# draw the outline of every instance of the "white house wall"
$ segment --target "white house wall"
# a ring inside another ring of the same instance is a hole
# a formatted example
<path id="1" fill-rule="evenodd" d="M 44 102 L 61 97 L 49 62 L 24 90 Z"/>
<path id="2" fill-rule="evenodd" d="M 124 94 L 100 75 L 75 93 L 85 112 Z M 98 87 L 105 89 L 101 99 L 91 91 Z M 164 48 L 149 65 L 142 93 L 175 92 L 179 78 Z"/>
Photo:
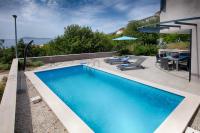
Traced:
<path id="1" fill-rule="evenodd" d="M 200 31 L 199 27 L 197 33 L 195 28 L 193 28 L 192 31 L 192 46 L 191 61 L 191 77 L 192 81 L 199 81 L 200 79 L 199 74 L 200 76 L 200 45 L 196 43 L 199 43 L 200 39 Z M 198 38 L 197 36 L 198 34 Z"/>
<path id="2" fill-rule="evenodd" d="M 160 15 L 160 19 L 161 21 L 165 21 L 179 19 L 193 17 L 199 17 L 200 15 L 200 0 L 166 0 L 166 12 L 164 12 L 162 11 Z"/>

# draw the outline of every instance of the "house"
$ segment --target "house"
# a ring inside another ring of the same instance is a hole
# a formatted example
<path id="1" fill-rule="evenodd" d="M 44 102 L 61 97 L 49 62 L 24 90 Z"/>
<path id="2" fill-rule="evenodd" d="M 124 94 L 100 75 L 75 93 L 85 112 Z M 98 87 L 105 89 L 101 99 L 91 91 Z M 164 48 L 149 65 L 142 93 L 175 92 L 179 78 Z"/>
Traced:
<path id="1" fill-rule="evenodd" d="M 190 34 L 191 36 L 191 40 L 190 38 L 191 44 L 191 50 L 190 48 L 191 57 L 189 77 L 190 77 L 191 81 L 199 82 L 200 80 L 200 10 L 199 6 L 200 4 L 200 0 L 161 0 L 160 15 L 160 23 L 149 26 L 140 27 L 139 30 L 143 32 L 154 32 L 167 33 L 171 33 Z"/>
<path id="2" fill-rule="evenodd" d="M 115 32 L 117 33 L 115 34 L 119 35 L 123 33 L 125 28 L 121 28 Z"/>
<path id="3" fill-rule="evenodd" d="M 125 29 L 123 26 L 122 28 L 121 28 L 116 31 L 110 34 L 116 35 L 120 35 L 123 34 L 123 33 Z"/>

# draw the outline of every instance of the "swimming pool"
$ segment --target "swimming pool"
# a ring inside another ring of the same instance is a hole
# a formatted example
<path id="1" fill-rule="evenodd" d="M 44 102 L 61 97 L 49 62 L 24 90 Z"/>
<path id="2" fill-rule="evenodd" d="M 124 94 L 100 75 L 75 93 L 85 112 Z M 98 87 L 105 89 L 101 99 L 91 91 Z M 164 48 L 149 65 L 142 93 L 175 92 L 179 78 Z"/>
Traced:
<path id="1" fill-rule="evenodd" d="M 144 133 L 149 133 L 154 131 L 162 123 L 184 98 L 184 97 L 177 95 L 164 91 L 130 80 L 111 74 L 92 68 L 83 65 L 75 66 L 39 72 L 34 73 L 64 102 L 68 106 L 95 132 L 103 133 L 120 132 L 127 133 L 131 132 Z"/>

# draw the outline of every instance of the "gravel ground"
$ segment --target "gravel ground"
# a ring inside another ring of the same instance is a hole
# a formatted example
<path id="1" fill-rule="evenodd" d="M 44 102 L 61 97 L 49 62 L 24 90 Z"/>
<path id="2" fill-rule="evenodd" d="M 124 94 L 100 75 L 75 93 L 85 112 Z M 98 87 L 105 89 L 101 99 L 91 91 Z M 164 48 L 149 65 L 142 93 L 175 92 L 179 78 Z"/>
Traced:
<path id="1" fill-rule="evenodd" d="M 0 72 L 0 81 L 4 78 L 2 77 L 7 77 L 9 75 L 7 74 L 1 74 Z"/>
<path id="2" fill-rule="evenodd" d="M 15 130 L 16 133 L 67 133 L 67 131 L 62 124 L 51 110 L 44 101 L 42 101 L 36 104 L 34 104 L 30 102 L 30 98 L 35 97 L 33 96 L 38 96 L 39 94 L 29 81 L 27 79 L 27 89 L 20 90 L 17 95 L 16 117 L 16 121 Z"/>
<path id="3" fill-rule="evenodd" d="M 193 117 L 189 125 L 191 127 L 196 130 L 200 131 L 200 107 L 199 107 L 196 113 Z"/>

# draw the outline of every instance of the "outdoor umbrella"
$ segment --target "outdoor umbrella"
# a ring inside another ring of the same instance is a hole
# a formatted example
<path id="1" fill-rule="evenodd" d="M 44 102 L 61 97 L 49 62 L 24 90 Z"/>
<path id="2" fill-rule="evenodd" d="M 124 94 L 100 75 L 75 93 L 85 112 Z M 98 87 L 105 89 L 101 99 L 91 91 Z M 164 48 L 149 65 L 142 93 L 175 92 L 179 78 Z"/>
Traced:
<path id="1" fill-rule="evenodd" d="M 111 40 L 118 41 L 129 41 L 138 39 L 134 37 L 122 36 L 123 37 L 119 37 Z M 121 48 L 122 48 L 122 47 L 121 46 Z"/>
<path id="2" fill-rule="evenodd" d="M 126 40 L 136 40 L 138 38 L 133 37 L 123 36 L 118 38 L 112 39 L 115 40 L 123 41 Z"/>

